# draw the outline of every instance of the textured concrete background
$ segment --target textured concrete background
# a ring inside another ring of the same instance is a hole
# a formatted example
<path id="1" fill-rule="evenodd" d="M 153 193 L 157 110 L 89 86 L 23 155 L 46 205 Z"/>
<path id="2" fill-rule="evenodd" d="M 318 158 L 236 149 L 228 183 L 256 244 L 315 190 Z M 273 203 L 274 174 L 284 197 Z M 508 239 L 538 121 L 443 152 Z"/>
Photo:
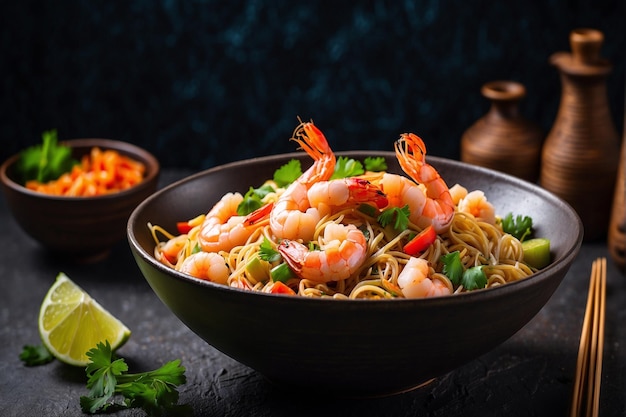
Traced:
<path id="1" fill-rule="evenodd" d="M 40 0 L 23 0 L 0 3 L 2 62 L 0 69 L 0 123 L 2 160 L 25 146 L 39 142 L 42 131 L 57 127 L 61 138 L 106 137 L 134 142 L 154 152 L 165 167 L 205 168 L 239 159 L 295 150 L 295 144 L 288 141 L 298 117 L 312 119 L 325 132 L 335 150 L 358 149 L 391 149 L 392 141 L 402 132 L 411 131 L 423 136 L 433 155 L 458 158 L 461 133 L 488 109 L 488 103 L 480 94 L 481 84 L 494 79 L 510 79 L 525 83 L 529 94 L 522 104 L 522 113 L 548 130 L 555 118 L 560 96 L 560 80 L 547 58 L 555 51 L 569 50 L 569 31 L 579 27 L 600 28 L 605 34 L 603 53 L 615 66 L 607 81 L 612 112 L 619 132 L 622 128 L 624 103 L 625 3 L 621 0 L 471 1 L 333 1 L 303 2 L 258 0 L 245 2 L 152 0 L 51 2 Z"/>

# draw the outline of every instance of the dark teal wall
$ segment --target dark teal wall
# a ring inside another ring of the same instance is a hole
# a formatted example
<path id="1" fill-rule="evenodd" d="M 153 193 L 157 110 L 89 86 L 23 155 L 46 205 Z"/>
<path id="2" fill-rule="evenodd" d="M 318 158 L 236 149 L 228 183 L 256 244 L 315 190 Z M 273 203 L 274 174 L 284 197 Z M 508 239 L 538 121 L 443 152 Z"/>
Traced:
<path id="1" fill-rule="evenodd" d="M 616 66 L 608 81 L 610 103 L 619 132 L 622 128 L 624 102 L 625 2 L 557 0 L 535 1 L 298 1 L 144 0 L 106 1 L 79 0 L 70 2 L 23 0 L 1 3 L 2 49 L 0 107 L 1 159 L 38 140 L 43 129 L 57 128 L 61 138 L 106 137 L 132 141 L 156 153 L 163 165 L 201 169 L 233 160 L 295 150 L 294 143 L 287 141 L 299 117 L 313 120 L 326 134 L 335 149 L 391 149 L 392 142 L 401 132 L 410 131 L 422 135 L 433 155 L 458 158 L 461 133 L 489 107 L 478 91 L 483 83 L 496 79 L 520 80 L 529 89 L 521 111 L 548 130 L 556 114 L 561 90 L 556 70 L 547 63 L 551 53 L 569 49 L 568 32 L 579 27 L 594 27 L 606 33 L 603 54 Z"/>

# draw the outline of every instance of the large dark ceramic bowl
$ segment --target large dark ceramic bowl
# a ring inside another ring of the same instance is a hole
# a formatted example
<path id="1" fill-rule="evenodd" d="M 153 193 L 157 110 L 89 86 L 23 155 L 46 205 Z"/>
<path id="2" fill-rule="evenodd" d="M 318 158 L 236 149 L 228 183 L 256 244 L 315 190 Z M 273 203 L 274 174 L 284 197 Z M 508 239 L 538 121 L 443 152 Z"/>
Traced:
<path id="1" fill-rule="evenodd" d="M 128 228 L 129 243 L 139 268 L 157 295 L 180 320 L 207 342 L 227 355 L 265 375 L 268 379 L 286 387 L 311 389 L 341 396 L 367 396 L 392 394 L 413 388 L 473 360 L 505 341 L 531 320 L 550 298 L 564 277 L 581 246 L 583 232 L 580 220 L 572 208 L 558 198 L 535 185 L 497 172 L 449 160 L 432 157 L 427 159 L 450 185 L 458 182 L 470 189 L 482 189 L 502 216 L 510 212 L 533 216 L 537 234 L 551 239 L 553 263 L 530 278 L 497 288 L 438 298 L 383 300 L 379 301 L 316 299 L 248 292 L 189 277 L 158 263 L 153 256 L 154 241 L 147 227 L 148 222 L 173 230 L 177 221 L 188 219 L 205 212 L 227 191 L 247 191 L 250 186 L 259 186 L 263 178 L 271 178 L 275 169 L 292 158 L 303 158 L 302 154 L 287 154 L 232 163 L 196 174 L 159 191 L 138 206 L 129 219 Z M 392 152 L 375 152 L 386 158 L 392 172 L 401 172 Z M 362 160 L 373 152 L 353 151 L 338 154 Z"/>
<path id="2" fill-rule="evenodd" d="M 16 154 L 4 162 L 0 168 L 0 177 L 3 191 L 10 209 L 16 221 L 24 231 L 50 252 L 67 258 L 84 262 L 99 260 L 106 256 L 112 247 L 126 237 L 126 227 L 129 216 L 136 206 L 156 190 L 159 173 L 159 163 L 153 155 L 145 150 L 126 142 L 107 139 L 74 139 L 61 143 L 72 148 L 72 156 L 77 159 L 90 152 L 93 147 L 116 150 L 121 154 L 144 163 L 146 167 L 145 177 L 142 182 L 124 191 L 95 197 L 71 197 L 50 195 L 30 190 L 23 186 L 15 168 L 20 155 Z"/>

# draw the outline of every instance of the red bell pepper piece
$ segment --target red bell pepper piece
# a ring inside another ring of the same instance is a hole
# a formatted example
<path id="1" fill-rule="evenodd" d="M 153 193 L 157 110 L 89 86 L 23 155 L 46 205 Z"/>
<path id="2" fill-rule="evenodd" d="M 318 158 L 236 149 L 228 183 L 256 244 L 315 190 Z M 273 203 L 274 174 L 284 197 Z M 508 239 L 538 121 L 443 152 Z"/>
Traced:
<path id="1" fill-rule="evenodd" d="M 433 226 L 429 225 L 419 233 L 405 245 L 403 249 L 406 254 L 413 256 L 418 254 L 428 248 L 435 240 L 437 235 L 435 230 Z"/>
<path id="2" fill-rule="evenodd" d="M 280 281 L 276 281 L 271 289 L 271 293 L 275 294 L 279 294 L 294 295 L 296 294 L 294 290 L 293 290 L 288 286 L 282 282 Z"/>
<path id="3" fill-rule="evenodd" d="M 186 222 L 177 222 L 177 229 L 180 234 L 187 234 L 192 228 L 192 227 L 189 223 L 185 221 Z"/>

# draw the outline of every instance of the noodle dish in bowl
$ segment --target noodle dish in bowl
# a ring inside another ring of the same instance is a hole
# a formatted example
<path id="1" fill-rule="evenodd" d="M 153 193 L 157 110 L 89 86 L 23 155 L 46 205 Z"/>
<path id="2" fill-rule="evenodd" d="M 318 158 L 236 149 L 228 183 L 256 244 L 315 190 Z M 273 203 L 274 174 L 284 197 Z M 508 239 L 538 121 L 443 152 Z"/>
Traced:
<path id="1" fill-rule="evenodd" d="M 347 396 L 386 395 L 414 388 L 487 352 L 517 332 L 541 309 L 564 277 L 582 242 L 581 220 L 566 203 L 537 186 L 501 173 L 427 155 L 425 142 L 413 133 L 401 134 L 390 151 L 357 151 L 334 153 L 321 130 L 312 123 L 300 123 L 291 138 L 299 145 L 300 152 L 232 163 L 195 174 L 156 193 L 135 209 L 128 223 L 129 242 L 138 265 L 156 294 L 186 325 L 213 346 L 275 382 Z"/>

